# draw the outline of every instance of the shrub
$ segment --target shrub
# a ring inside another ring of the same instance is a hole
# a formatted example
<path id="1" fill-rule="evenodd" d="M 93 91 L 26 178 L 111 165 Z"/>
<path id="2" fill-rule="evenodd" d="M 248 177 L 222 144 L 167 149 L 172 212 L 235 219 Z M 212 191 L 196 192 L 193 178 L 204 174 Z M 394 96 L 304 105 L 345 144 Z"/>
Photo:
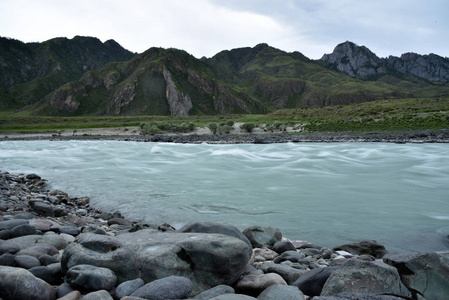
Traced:
<path id="1" fill-rule="evenodd" d="M 214 122 L 212 122 L 207 125 L 207 126 L 210 131 L 214 134 L 218 133 L 217 132 L 218 126 L 218 124 Z"/>
<path id="2" fill-rule="evenodd" d="M 223 124 L 221 124 L 218 126 L 218 130 L 219 134 L 225 134 L 223 133 L 229 134 L 232 129 L 232 126 L 227 125 L 227 123 Z"/>
<path id="3" fill-rule="evenodd" d="M 234 125 L 234 121 L 233 120 L 229 120 L 226 122 L 226 126 L 227 125 L 231 127 L 235 126 Z"/>
<path id="4" fill-rule="evenodd" d="M 253 130 L 256 126 L 255 123 L 251 122 L 247 123 L 245 123 L 240 126 L 241 129 L 244 130 L 249 133 L 253 131 Z"/>
<path id="5" fill-rule="evenodd" d="M 141 130 L 141 134 L 146 135 L 152 135 L 156 134 L 161 133 L 161 131 L 156 125 L 152 124 L 145 124 Z"/>

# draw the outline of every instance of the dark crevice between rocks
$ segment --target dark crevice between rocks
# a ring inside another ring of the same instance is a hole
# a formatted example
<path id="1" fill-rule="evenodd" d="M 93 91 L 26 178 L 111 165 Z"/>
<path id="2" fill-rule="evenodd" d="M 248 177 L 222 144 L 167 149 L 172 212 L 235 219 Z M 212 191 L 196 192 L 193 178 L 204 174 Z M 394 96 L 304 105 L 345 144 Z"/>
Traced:
<path id="1" fill-rule="evenodd" d="M 179 251 L 176 253 L 179 258 L 189 264 L 191 270 L 193 271 L 195 267 L 195 265 L 193 261 L 186 250 L 185 249 L 181 247 L 180 251 Z"/>

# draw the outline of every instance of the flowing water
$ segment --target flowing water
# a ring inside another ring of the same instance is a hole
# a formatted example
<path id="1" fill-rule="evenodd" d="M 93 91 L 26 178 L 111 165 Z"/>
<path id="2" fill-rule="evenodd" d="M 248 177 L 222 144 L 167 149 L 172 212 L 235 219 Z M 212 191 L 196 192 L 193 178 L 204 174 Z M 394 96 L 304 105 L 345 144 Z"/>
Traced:
<path id="1" fill-rule="evenodd" d="M 321 246 L 331 247 L 361 239 L 374 239 L 385 245 L 390 252 L 426 251 L 447 250 L 449 246 L 446 239 L 449 232 L 449 144 L 333 143 L 298 143 L 259 145 L 254 144 L 222 145 L 198 144 L 176 144 L 106 141 L 0 141 L 0 170 L 15 173 L 36 173 L 48 180 L 52 189 L 60 189 L 74 196 L 90 196 L 93 207 L 111 211 L 120 210 L 127 218 L 159 224 L 166 222 L 178 228 L 184 224 L 195 221 L 210 221 L 235 225 L 241 230 L 252 225 L 274 226 L 280 228 L 284 236 L 293 239 L 306 240 Z"/>

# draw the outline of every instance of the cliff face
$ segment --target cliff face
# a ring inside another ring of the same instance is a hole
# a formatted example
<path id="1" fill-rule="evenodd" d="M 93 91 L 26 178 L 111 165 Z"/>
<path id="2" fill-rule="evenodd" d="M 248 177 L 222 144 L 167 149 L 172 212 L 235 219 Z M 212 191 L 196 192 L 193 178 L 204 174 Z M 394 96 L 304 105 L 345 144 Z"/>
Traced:
<path id="1" fill-rule="evenodd" d="M 359 46 L 350 42 L 346 42 L 338 45 L 331 54 L 325 54 L 320 60 L 344 73 L 348 74 L 349 76 L 364 79 L 374 75 L 382 75 L 389 74 L 393 72 L 398 72 L 404 74 L 409 74 L 431 82 L 449 82 L 449 59 L 433 54 L 425 55 L 421 55 L 414 53 L 406 53 L 398 57 L 391 56 L 387 58 L 379 58 L 367 48 L 363 46 Z"/>

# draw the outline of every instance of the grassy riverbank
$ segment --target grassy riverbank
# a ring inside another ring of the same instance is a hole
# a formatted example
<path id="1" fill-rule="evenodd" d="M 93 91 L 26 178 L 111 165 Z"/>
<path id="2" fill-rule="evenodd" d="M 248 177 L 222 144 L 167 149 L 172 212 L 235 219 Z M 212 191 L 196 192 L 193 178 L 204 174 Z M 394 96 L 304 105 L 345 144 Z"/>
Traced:
<path id="1" fill-rule="evenodd" d="M 336 106 L 316 107 L 281 110 L 265 115 L 206 115 L 182 117 L 154 116 L 93 116 L 71 117 L 34 116 L 19 112 L 0 112 L 0 132 L 32 132 L 45 131 L 76 130 L 91 128 L 114 128 L 135 127 L 142 123 L 161 122 L 168 122 L 176 124 L 191 122 L 199 127 L 204 126 L 212 122 L 221 123 L 231 120 L 237 123 L 247 123 L 251 122 L 262 127 L 274 122 L 280 122 L 290 127 L 300 129 L 304 132 L 342 132 L 399 131 L 440 130 L 449 129 L 449 98 L 433 98 L 429 99 L 417 99 L 383 100 L 343 106 Z"/>

